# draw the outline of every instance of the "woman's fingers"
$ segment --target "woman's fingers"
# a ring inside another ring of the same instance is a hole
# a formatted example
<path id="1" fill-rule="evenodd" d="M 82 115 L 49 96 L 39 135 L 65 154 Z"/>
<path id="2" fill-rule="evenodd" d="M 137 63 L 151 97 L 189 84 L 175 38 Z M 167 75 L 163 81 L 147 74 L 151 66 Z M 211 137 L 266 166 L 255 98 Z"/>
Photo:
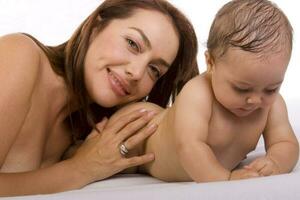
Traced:
<path id="1" fill-rule="evenodd" d="M 96 126 L 97 130 L 101 132 L 100 133 L 103 131 L 108 121 L 109 120 L 105 117 L 102 119 L 103 120 L 96 124 Z"/>
<path id="2" fill-rule="evenodd" d="M 144 164 L 153 160 L 155 155 L 149 154 L 126 158 L 127 153 L 144 140 L 156 130 L 157 125 L 146 127 L 148 122 L 152 119 L 155 113 L 146 111 L 144 108 L 130 113 L 120 117 L 116 117 L 108 120 L 105 119 L 96 125 L 96 128 L 103 132 L 100 134 L 94 129 L 76 152 L 74 156 L 71 158 L 74 163 L 74 165 L 84 173 L 88 174 L 93 181 L 108 177 L 126 168 Z M 126 146 L 122 146 L 123 143 Z"/>
<path id="3" fill-rule="evenodd" d="M 97 136 L 98 136 L 98 134 L 102 132 L 104 129 L 108 121 L 108 120 L 105 116 L 102 121 L 96 124 L 96 129 L 93 129 L 91 133 L 87 136 L 86 140 L 88 140 Z"/>
<path id="4" fill-rule="evenodd" d="M 125 158 L 120 161 L 122 166 L 124 166 L 124 169 L 136 166 L 142 165 L 149 162 L 153 161 L 155 158 L 154 154 L 153 153 L 149 153 L 144 155 L 138 156 L 137 156 L 129 158 Z"/>
<path id="5" fill-rule="evenodd" d="M 148 129 L 146 130 L 141 129 L 144 128 L 149 121 L 155 116 L 156 112 L 155 111 L 151 111 L 147 113 L 147 114 L 131 123 L 125 126 L 118 134 L 119 138 L 120 136 L 120 141 L 123 141 L 130 137 L 132 135 L 137 133 L 139 135 L 140 133 L 138 132 L 144 132 L 144 134 L 149 131 Z M 144 139 L 143 134 L 139 137 L 143 137 Z"/>
<path id="6" fill-rule="evenodd" d="M 136 134 L 128 138 L 123 144 L 125 145 L 128 150 L 132 149 L 137 145 L 143 141 L 155 132 L 158 126 L 156 125 L 158 124 L 152 124 L 150 125 L 149 125 L 140 131 Z"/>
<path id="7" fill-rule="evenodd" d="M 136 120 L 139 119 L 147 113 L 147 110 L 143 109 L 139 109 L 139 110 L 134 111 L 128 114 L 122 116 L 117 120 L 116 120 L 111 124 L 112 125 L 108 124 L 110 131 L 108 132 L 112 132 L 117 133 L 121 130 L 127 125 Z"/>
<path id="8" fill-rule="evenodd" d="M 89 140 L 97 136 L 98 136 L 98 131 L 96 130 L 92 130 L 92 132 L 87 136 L 85 140 Z"/>

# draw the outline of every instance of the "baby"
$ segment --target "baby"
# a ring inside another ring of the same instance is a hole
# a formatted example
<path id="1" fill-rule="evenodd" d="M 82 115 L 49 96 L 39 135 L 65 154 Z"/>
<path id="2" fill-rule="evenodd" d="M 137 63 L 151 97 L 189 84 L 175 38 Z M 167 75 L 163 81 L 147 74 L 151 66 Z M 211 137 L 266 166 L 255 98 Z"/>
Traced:
<path id="1" fill-rule="evenodd" d="M 113 123 L 116 116 L 124 115 L 138 108 L 154 109 L 158 113 L 151 122 L 159 125 L 158 129 L 143 145 L 135 147 L 130 146 L 130 141 L 122 147 L 122 154 L 129 152 L 128 156 L 138 155 L 150 152 L 155 153 L 155 161 L 132 170 L 149 174 L 164 181 L 190 181 L 203 182 L 239 179 L 271 175 L 290 172 L 298 161 L 299 146 L 288 119 L 286 104 L 279 92 L 290 59 L 292 47 L 292 28 L 287 18 L 279 8 L 267 0 L 233 0 L 222 7 L 217 14 L 211 27 L 207 45 L 208 49 L 206 54 L 207 71 L 191 80 L 183 88 L 172 107 L 164 109 L 149 103 L 140 103 L 128 105 L 119 111 L 111 118 L 109 123 Z M 237 165 L 255 148 L 261 135 L 264 137 L 266 153 L 263 157 L 258 158 L 245 167 L 237 169 Z"/>

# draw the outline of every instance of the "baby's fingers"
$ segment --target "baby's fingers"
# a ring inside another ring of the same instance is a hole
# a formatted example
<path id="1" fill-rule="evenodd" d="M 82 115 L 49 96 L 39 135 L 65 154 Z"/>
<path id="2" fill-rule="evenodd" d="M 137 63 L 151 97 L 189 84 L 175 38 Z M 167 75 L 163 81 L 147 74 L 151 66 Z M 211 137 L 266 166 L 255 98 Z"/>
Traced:
<path id="1" fill-rule="evenodd" d="M 258 173 L 254 171 L 249 171 L 246 173 L 245 174 L 243 178 L 253 178 L 261 176 L 258 174 L 260 173 Z"/>
<path id="2" fill-rule="evenodd" d="M 266 163 L 265 161 L 261 160 L 256 160 L 254 161 L 249 165 L 246 167 L 256 170 L 258 172 L 265 167 Z"/>
<path id="3" fill-rule="evenodd" d="M 273 174 L 273 169 L 270 167 L 266 166 L 260 170 L 259 173 L 261 176 L 269 176 Z"/>

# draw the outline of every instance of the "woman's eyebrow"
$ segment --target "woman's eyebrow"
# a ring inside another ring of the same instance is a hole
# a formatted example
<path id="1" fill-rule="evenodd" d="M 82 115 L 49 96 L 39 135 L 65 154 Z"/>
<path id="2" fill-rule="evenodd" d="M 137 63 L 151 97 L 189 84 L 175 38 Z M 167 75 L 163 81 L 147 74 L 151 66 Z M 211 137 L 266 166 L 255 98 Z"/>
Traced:
<path id="1" fill-rule="evenodd" d="M 151 43 L 150 42 L 148 38 L 142 30 L 138 28 L 134 27 L 129 27 L 129 28 L 134 30 L 138 32 L 141 36 L 143 40 L 147 47 L 147 48 L 152 49 Z"/>

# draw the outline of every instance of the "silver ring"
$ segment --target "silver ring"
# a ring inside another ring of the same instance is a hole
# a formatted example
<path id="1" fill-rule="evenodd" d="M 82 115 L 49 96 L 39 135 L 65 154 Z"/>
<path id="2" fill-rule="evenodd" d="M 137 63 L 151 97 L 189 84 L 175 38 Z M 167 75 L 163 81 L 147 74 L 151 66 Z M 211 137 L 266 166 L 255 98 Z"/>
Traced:
<path id="1" fill-rule="evenodd" d="M 124 143 L 122 143 L 119 148 L 120 152 L 122 156 L 126 156 L 128 153 L 129 152 L 127 148 Z"/>

